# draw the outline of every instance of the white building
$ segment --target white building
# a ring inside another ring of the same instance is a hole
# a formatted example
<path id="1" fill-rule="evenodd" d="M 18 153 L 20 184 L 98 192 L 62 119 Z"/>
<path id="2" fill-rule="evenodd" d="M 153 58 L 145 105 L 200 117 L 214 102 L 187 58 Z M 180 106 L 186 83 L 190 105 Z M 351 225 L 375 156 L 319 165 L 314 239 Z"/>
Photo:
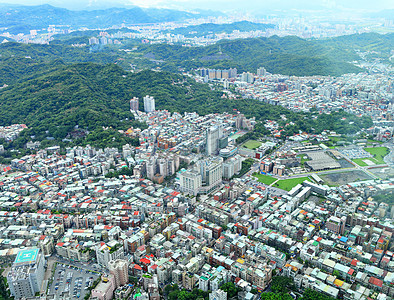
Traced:
<path id="1" fill-rule="evenodd" d="M 114 240 L 107 243 L 101 242 L 97 245 L 96 246 L 96 254 L 97 262 L 103 266 L 107 268 L 108 268 L 109 264 L 110 261 L 124 258 L 124 250 L 123 245 L 118 242 Z"/>
<path id="2" fill-rule="evenodd" d="M 189 194 L 196 195 L 199 193 L 199 189 L 201 188 L 202 184 L 202 177 L 200 173 L 196 171 L 188 171 L 184 172 L 180 172 L 180 190 L 185 193 Z"/>
<path id="3" fill-rule="evenodd" d="M 148 113 L 148 112 L 152 112 L 155 111 L 155 102 L 154 98 L 148 95 L 143 98 L 144 104 L 144 111 Z"/>
<path id="4" fill-rule="evenodd" d="M 40 251 L 40 249 L 37 248 L 33 249 L 28 249 L 19 251 L 10 271 L 7 276 L 7 280 L 10 288 L 11 295 L 15 297 L 15 299 L 28 298 L 33 297 L 36 293 L 40 291 L 44 277 L 45 271 L 45 262 L 44 255 Z"/>
<path id="5" fill-rule="evenodd" d="M 221 185 L 222 181 L 223 167 L 222 169 L 223 159 L 220 157 L 207 158 L 209 159 L 202 160 L 197 163 L 195 168 L 191 171 L 182 172 L 179 174 L 180 180 L 180 190 L 185 193 L 195 195 L 199 193 L 203 193 L 207 194 L 213 191 Z"/>
<path id="6" fill-rule="evenodd" d="M 261 67 L 257 69 L 257 75 L 260 76 L 265 76 L 266 74 L 266 69 L 262 67 Z"/>
<path id="7" fill-rule="evenodd" d="M 209 294 L 209 300 L 227 300 L 227 292 L 224 291 L 220 289 L 219 289 L 215 291 L 214 291 Z"/>
<path id="8" fill-rule="evenodd" d="M 215 126 L 207 129 L 206 136 L 206 154 L 209 156 L 217 153 L 219 149 L 219 139 L 221 136 L 220 130 L 221 131 L 220 127 L 216 126 Z"/>
<path id="9" fill-rule="evenodd" d="M 203 187 L 199 190 L 203 193 L 209 193 L 216 189 L 222 182 L 222 178 L 223 170 L 222 168 L 223 160 L 221 157 L 216 157 L 197 162 L 200 169 L 200 173 L 202 177 L 202 183 Z"/>
<path id="10" fill-rule="evenodd" d="M 209 278 L 208 278 L 204 276 L 200 276 L 199 281 L 199 289 L 200 289 L 207 292 L 209 289 Z"/>
<path id="11" fill-rule="evenodd" d="M 139 99 L 136 97 L 135 97 L 131 99 L 130 102 L 130 110 L 133 111 L 137 112 L 139 109 Z"/>
<path id="12" fill-rule="evenodd" d="M 234 164 L 229 161 L 224 163 L 223 164 L 223 178 L 229 179 L 233 176 L 235 172 L 234 171 Z"/>

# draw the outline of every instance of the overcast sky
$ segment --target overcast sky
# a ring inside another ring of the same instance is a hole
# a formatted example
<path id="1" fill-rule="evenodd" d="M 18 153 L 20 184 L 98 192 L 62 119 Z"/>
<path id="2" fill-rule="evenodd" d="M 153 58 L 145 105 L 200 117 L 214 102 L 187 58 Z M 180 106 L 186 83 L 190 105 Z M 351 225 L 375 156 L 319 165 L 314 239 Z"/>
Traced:
<path id="1" fill-rule="evenodd" d="M 73 9 L 85 9 L 89 8 L 93 9 L 105 7 L 122 6 L 129 6 L 136 5 L 142 7 L 160 7 L 180 9 L 211 9 L 224 11 L 239 10 L 261 13 L 265 10 L 286 10 L 290 9 L 307 10 L 322 10 L 326 9 L 343 10 L 349 11 L 353 10 L 376 11 L 387 9 L 394 9 L 394 1 L 392 0 L 307 0 L 212 0 L 0 0 L 0 3 L 6 3 L 32 5 L 43 4 L 50 4 L 55 6 Z"/>

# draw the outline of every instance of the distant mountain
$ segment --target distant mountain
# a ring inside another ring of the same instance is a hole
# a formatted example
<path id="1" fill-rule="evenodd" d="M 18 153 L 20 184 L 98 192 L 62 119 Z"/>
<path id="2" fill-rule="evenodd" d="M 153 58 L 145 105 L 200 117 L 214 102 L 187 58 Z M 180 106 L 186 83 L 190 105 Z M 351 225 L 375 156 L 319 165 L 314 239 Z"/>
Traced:
<path id="1" fill-rule="evenodd" d="M 264 31 L 269 28 L 274 28 L 276 25 L 270 24 L 255 23 L 246 21 L 242 21 L 240 22 L 236 22 L 228 24 L 219 24 L 207 23 L 203 24 L 179 28 L 169 31 L 174 34 L 179 34 L 183 35 L 187 37 L 202 37 L 202 36 L 218 34 L 223 33 L 232 33 L 235 29 L 242 32 L 260 30 Z"/>
<path id="2" fill-rule="evenodd" d="M 341 75 L 345 73 L 359 72 L 363 70 L 348 62 L 358 59 L 358 57 L 352 47 L 337 46 L 333 41 L 331 43 L 312 40 L 307 40 L 292 36 L 282 37 L 274 36 L 267 38 L 261 38 L 230 40 L 225 40 L 221 41 L 216 44 L 205 47 L 184 47 L 176 45 L 166 45 L 162 44 L 142 46 L 139 47 L 141 53 L 157 60 L 166 61 L 161 65 L 171 64 L 188 69 L 194 68 L 205 67 L 218 69 L 237 68 L 240 72 L 247 71 L 256 72 L 257 67 L 265 67 L 269 72 L 280 74 L 301 76 L 314 75 Z"/>
<path id="3" fill-rule="evenodd" d="M 189 12 L 166 9 L 151 9 L 153 8 L 143 9 L 138 7 L 126 8 L 112 8 L 100 10 L 92 10 L 74 11 L 49 5 L 27 6 L 4 5 L 0 7 L 0 28 L 13 34 L 22 33 L 29 33 L 30 30 L 35 29 L 39 30 L 48 28 L 49 25 L 60 25 L 69 26 L 74 29 L 84 27 L 93 29 L 98 28 L 108 28 L 113 26 L 151 23 L 175 21 L 181 21 L 187 19 L 205 16 L 210 14 L 210 12 Z"/>
<path id="4" fill-rule="evenodd" d="M 159 65 L 164 69 L 169 66 L 175 66 L 189 69 L 203 67 L 218 69 L 236 68 L 241 72 L 245 71 L 256 72 L 257 68 L 264 67 L 271 73 L 300 76 L 315 75 L 330 75 L 337 76 L 347 73 L 356 73 L 364 71 L 351 62 L 361 60 L 356 50 L 365 51 L 379 51 L 379 57 L 389 64 L 390 51 L 394 48 L 394 34 L 364 33 L 366 34 L 356 34 L 318 40 L 308 40 L 292 36 L 281 37 L 277 36 L 247 39 L 223 40 L 213 45 L 202 47 L 183 47 L 179 45 L 173 45 L 159 44 L 138 46 L 138 52 L 146 57 L 158 61 L 165 61 Z"/>
<path id="5" fill-rule="evenodd" d="M 374 12 L 365 14 L 367 16 L 374 18 L 383 18 L 391 20 L 394 20 L 394 9 L 387 9 L 378 12 Z"/>
<path id="6" fill-rule="evenodd" d="M 394 33 L 385 34 L 371 33 L 364 33 L 362 34 L 358 34 L 346 35 L 332 38 L 324 39 L 316 41 L 322 46 L 328 48 L 333 48 L 350 50 L 373 51 L 383 52 L 387 55 L 391 56 L 390 52 L 394 49 Z"/>
<path id="7" fill-rule="evenodd" d="M 23 59 L 27 56 L 38 62 L 48 62 L 59 59 L 67 63 L 92 62 L 102 64 L 114 63 L 130 71 L 130 64 L 135 65 L 136 69 L 153 68 L 159 67 L 163 70 L 177 72 L 179 67 L 188 70 L 203 67 L 219 69 L 236 68 L 241 72 L 247 71 L 254 72 L 260 67 L 264 67 L 271 73 L 302 76 L 311 75 L 332 75 L 336 76 L 348 73 L 357 73 L 364 70 L 350 63 L 360 59 L 355 50 L 380 52 L 379 56 L 389 63 L 390 52 L 394 47 L 394 34 L 387 34 L 383 35 L 374 33 L 349 35 L 321 40 L 307 40 L 292 36 L 230 40 L 223 40 L 214 45 L 203 47 L 183 47 L 179 45 L 156 44 L 146 45 L 139 43 L 124 44 L 120 47 L 126 49 L 136 48 L 137 50 L 130 52 L 119 51 L 119 46 L 114 45 L 104 47 L 96 52 L 90 51 L 89 46 L 80 48 L 68 46 L 72 43 L 83 42 L 87 43 L 87 38 L 94 34 L 98 34 L 96 30 L 87 32 L 74 32 L 70 35 L 61 35 L 65 40 L 55 40 L 51 45 L 41 45 L 10 43 L 0 44 L 0 62 L 4 61 L 4 67 L 8 70 L 12 64 L 5 62 L 6 59 L 13 60 Z M 15 79 L 12 73 L 2 72 L 0 76 L 0 85 L 12 83 Z"/>

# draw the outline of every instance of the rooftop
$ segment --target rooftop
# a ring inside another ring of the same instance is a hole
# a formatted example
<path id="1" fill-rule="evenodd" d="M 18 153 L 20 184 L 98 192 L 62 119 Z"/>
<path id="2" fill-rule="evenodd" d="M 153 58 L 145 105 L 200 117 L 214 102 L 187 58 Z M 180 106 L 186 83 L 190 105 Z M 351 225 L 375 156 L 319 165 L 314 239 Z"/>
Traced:
<path id="1" fill-rule="evenodd" d="M 39 249 L 37 248 L 35 249 L 31 249 L 23 250 L 19 251 L 16 258 L 14 262 L 16 264 L 28 263 L 32 263 L 36 261 L 39 251 Z"/>

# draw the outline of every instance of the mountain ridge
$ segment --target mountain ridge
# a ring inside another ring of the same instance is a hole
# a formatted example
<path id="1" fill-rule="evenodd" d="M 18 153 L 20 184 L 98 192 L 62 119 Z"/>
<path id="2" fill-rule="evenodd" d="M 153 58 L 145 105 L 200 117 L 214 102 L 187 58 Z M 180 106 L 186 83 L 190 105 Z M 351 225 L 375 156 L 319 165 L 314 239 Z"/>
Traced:
<path id="1" fill-rule="evenodd" d="M 79 11 L 56 7 L 48 4 L 34 6 L 12 5 L 6 5 L 0 6 L 0 28 L 13 34 L 22 33 L 29 33 L 30 30 L 40 30 L 45 29 L 51 25 L 67 26 L 73 29 L 85 27 L 92 29 L 103 28 L 109 28 L 115 26 L 155 23 L 175 21 L 180 21 L 188 19 L 212 15 L 214 13 L 207 11 L 191 12 L 168 9 L 141 8 L 137 6 L 129 8 L 110 8 L 98 10 L 83 10 Z"/>

